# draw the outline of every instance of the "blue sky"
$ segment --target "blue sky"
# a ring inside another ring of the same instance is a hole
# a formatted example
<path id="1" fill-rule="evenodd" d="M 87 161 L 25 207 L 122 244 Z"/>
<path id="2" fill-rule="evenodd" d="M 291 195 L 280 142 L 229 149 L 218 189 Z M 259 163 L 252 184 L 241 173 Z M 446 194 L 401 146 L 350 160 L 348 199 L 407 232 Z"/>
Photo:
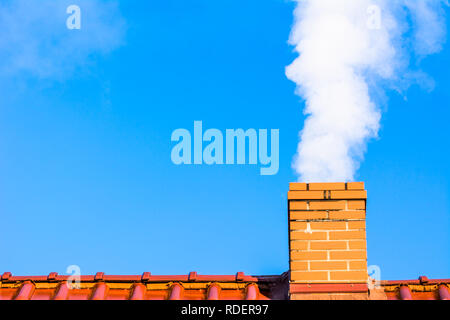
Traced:
<path id="1" fill-rule="evenodd" d="M 293 21 L 293 3 L 282 0 L 216 1 L 138 0 L 106 1 L 63 1 L 33 11 L 34 2 L 24 0 L 1 16 L 2 38 L 0 54 L 4 62 L 0 66 L 0 212 L 2 231 L 0 235 L 0 272 L 9 271 L 20 275 L 64 273 L 69 265 L 79 265 L 84 275 L 102 271 L 108 274 L 140 274 L 146 270 L 156 274 L 183 274 L 193 270 L 205 274 L 233 274 L 239 270 L 249 274 L 280 274 L 288 269 L 287 216 L 288 183 L 297 180 L 292 164 L 304 118 L 302 113 L 303 101 L 294 94 L 295 84 L 286 78 L 285 69 L 297 56 L 287 41 Z M 419 68 L 434 78 L 435 88 L 430 92 L 413 85 L 405 92 L 387 91 L 378 139 L 371 141 L 356 180 L 365 181 L 368 192 L 367 238 L 369 265 L 380 265 L 383 279 L 407 279 L 425 275 L 431 278 L 450 278 L 449 140 L 450 96 L 450 49 L 447 44 L 441 52 L 422 61 Z M 280 130 L 280 170 L 276 176 L 260 176 L 258 166 L 176 166 L 171 161 L 171 133 L 178 128 L 193 129 L 194 120 L 202 120 L 204 128 L 274 128 Z M 66 30 L 66 5 L 79 2 L 84 24 L 80 31 Z"/>

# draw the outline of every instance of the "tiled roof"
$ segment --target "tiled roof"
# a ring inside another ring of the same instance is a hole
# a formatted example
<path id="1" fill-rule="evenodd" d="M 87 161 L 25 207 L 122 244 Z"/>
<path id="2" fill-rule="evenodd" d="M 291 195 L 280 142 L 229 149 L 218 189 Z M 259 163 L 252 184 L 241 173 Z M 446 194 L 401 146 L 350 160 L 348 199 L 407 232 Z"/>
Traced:
<path id="1" fill-rule="evenodd" d="M 70 280 L 69 276 L 51 273 L 47 276 L 14 276 L 8 272 L 2 275 L 0 286 L 0 300 L 146 300 L 254 300 L 287 299 L 285 295 L 287 291 L 284 287 L 287 282 L 287 273 L 280 276 L 249 276 L 239 271 L 236 275 L 198 275 L 195 271 L 185 275 L 166 276 L 152 275 L 147 272 L 141 275 L 122 276 L 106 275 L 100 272 L 95 275 L 80 276 L 79 288 L 69 288 L 68 281 Z"/>
<path id="2" fill-rule="evenodd" d="M 100 272 L 95 275 L 80 276 L 80 283 L 79 288 L 68 289 L 69 276 L 52 273 L 46 276 L 15 276 L 7 272 L 2 275 L 0 283 L 0 300 L 273 300 L 281 300 L 288 299 L 288 272 L 278 276 L 249 276 L 239 271 L 236 275 L 202 275 L 192 272 L 187 275 L 176 275 L 172 276 L 154 275 L 146 272 L 141 275 L 120 276 L 112 275 L 106 275 Z M 388 281 L 381 281 L 380 286 L 370 290 L 367 299 L 387 300 L 450 300 L 450 279 L 430 279 L 421 276 L 418 280 Z M 358 286 L 349 291 L 348 284 L 309 284 L 298 289 L 305 294 L 306 299 L 310 298 L 317 299 L 317 293 L 332 295 L 341 292 L 351 292 L 360 298 L 360 291 Z"/>
<path id="3" fill-rule="evenodd" d="M 306 284 L 291 283 L 290 288 L 290 293 L 295 295 L 295 299 L 304 300 L 450 300 L 450 279 L 435 279 L 431 280 L 424 276 L 416 280 L 388 281 L 380 281 L 377 285 L 369 286 L 365 284 L 333 283 L 314 283 Z"/>
<path id="4" fill-rule="evenodd" d="M 381 284 L 385 295 L 388 300 L 450 300 L 450 279 L 429 279 L 425 276 L 421 276 L 418 280 L 388 281 L 382 281 Z"/>

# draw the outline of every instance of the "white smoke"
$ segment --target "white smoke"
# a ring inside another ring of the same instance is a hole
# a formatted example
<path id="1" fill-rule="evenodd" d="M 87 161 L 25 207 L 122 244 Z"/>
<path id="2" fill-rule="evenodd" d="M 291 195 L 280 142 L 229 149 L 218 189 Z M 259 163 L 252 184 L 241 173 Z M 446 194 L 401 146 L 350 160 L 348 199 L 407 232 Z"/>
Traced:
<path id="1" fill-rule="evenodd" d="M 400 91 L 413 80 L 419 82 L 427 78 L 418 70 L 410 70 L 411 59 L 420 59 L 429 54 L 440 52 L 446 37 L 444 10 L 441 5 L 449 3 L 439 0 L 297 0 L 297 6 L 294 13 L 295 21 L 289 41 L 300 55 L 286 70 L 286 76 L 297 84 L 297 92 L 305 101 L 305 108 L 304 112 L 307 116 L 301 133 L 294 167 L 301 181 L 352 181 L 363 157 L 368 140 L 377 137 L 381 113 L 372 93 L 387 85 Z"/>

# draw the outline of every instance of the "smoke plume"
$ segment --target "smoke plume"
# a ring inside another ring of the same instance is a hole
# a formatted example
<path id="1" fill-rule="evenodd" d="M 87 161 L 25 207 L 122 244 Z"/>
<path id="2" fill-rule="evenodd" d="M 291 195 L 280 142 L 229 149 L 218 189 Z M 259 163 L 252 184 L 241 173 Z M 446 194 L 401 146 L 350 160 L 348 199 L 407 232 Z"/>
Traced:
<path id="1" fill-rule="evenodd" d="M 286 69 L 286 76 L 297 84 L 296 93 L 305 100 L 304 112 L 306 117 L 294 163 L 294 167 L 301 181 L 351 181 L 363 158 L 368 141 L 378 135 L 381 115 L 379 105 L 374 93 L 383 88 L 390 88 L 401 92 L 414 82 L 429 86 L 431 80 L 419 70 L 411 68 L 427 55 L 436 53 L 441 50 L 446 37 L 445 29 L 444 5 L 448 5 L 448 1 L 434 0 L 338 0 L 296 0 L 297 4 L 294 14 L 295 19 L 289 42 L 293 45 L 300 56 Z"/>

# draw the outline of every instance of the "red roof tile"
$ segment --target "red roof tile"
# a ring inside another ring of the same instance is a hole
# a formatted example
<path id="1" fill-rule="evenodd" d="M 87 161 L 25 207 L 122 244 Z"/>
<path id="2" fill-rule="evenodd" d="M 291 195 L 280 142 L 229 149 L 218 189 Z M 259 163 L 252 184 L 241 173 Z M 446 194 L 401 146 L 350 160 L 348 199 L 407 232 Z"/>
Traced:
<path id="1" fill-rule="evenodd" d="M 69 288 L 69 276 L 52 273 L 47 276 L 14 276 L 10 273 L 4 273 L 1 278 L 0 287 L 0 300 L 146 300 L 255 300 L 286 299 L 287 291 L 284 287 L 287 282 L 287 273 L 280 276 L 248 276 L 241 272 L 234 275 L 199 275 L 193 271 L 189 275 L 157 276 L 146 272 L 142 275 L 118 276 L 98 273 L 94 276 L 89 275 L 79 276 L 80 283 L 78 288 Z"/>
<path id="2" fill-rule="evenodd" d="M 383 281 L 381 283 L 385 295 L 388 300 L 450 300 L 450 295 L 449 291 L 450 283 L 450 279 L 429 279 L 423 275 L 417 280 Z"/>
<path id="3" fill-rule="evenodd" d="M 202 275 L 192 272 L 188 275 L 176 275 L 172 276 L 152 275 L 148 272 L 138 275 L 121 276 L 109 275 L 100 272 L 95 275 L 80 276 L 80 287 L 70 289 L 68 284 L 69 276 L 52 273 L 46 276 L 14 276 L 7 271 L 1 276 L 0 287 L 0 300 L 170 300 L 251 300 L 288 299 L 288 273 L 277 276 L 248 276 L 240 272 L 235 275 Z M 388 281 L 381 281 L 379 288 L 369 290 L 368 299 L 408 300 L 450 300 L 450 279 L 429 279 L 421 276 L 418 280 Z M 291 292 L 304 294 L 306 298 L 328 293 L 332 294 L 342 292 L 358 295 L 367 290 L 367 285 L 335 284 L 296 284 L 290 288 Z"/>

